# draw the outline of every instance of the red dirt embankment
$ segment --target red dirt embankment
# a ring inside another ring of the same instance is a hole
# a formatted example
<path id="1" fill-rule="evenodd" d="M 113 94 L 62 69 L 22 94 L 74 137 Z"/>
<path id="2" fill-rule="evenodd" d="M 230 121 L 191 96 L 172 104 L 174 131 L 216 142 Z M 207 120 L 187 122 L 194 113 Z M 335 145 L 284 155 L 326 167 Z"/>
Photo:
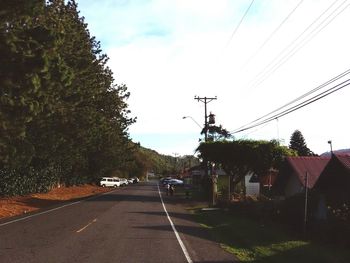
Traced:
<path id="1" fill-rule="evenodd" d="M 64 187 L 56 188 L 47 193 L 32 194 L 27 196 L 23 196 L 9 197 L 0 198 L 0 219 L 2 218 L 14 216 L 44 208 L 64 202 L 68 200 L 95 195 L 101 193 L 110 191 L 110 189 L 97 186 L 93 185 L 84 185 L 82 186 Z"/>

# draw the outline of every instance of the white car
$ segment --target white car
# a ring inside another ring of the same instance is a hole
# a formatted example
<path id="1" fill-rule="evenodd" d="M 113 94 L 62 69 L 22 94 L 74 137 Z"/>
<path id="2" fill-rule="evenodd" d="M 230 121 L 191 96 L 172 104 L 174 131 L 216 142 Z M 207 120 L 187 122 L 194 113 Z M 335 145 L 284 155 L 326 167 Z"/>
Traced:
<path id="1" fill-rule="evenodd" d="M 134 183 L 134 179 L 132 178 L 128 178 L 127 180 L 129 184 L 133 184 Z"/>
<path id="2" fill-rule="evenodd" d="M 117 178 L 108 177 L 105 177 L 101 178 L 100 182 L 100 186 L 105 187 L 119 187 L 121 184 L 119 179 Z"/>
<path id="3" fill-rule="evenodd" d="M 135 177 L 130 178 L 128 180 L 129 184 L 135 184 L 139 182 L 139 178 Z"/>
<path id="4" fill-rule="evenodd" d="M 120 186 L 124 186 L 128 185 L 128 180 L 124 178 L 119 178 L 120 182 Z"/>

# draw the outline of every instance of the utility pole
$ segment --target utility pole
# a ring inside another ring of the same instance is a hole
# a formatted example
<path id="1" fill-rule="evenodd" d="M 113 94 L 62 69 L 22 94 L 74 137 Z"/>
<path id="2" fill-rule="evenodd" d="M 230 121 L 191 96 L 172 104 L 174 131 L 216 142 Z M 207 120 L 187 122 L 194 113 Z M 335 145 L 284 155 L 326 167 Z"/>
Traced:
<path id="1" fill-rule="evenodd" d="M 307 225 L 307 221 L 308 205 L 308 173 L 306 170 L 305 177 L 305 191 L 304 214 L 303 230 L 305 237 L 306 235 Z"/>
<path id="2" fill-rule="evenodd" d="M 205 106 L 205 110 L 204 119 L 205 119 L 204 126 L 205 142 L 207 142 L 208 138 L 208 121 L 207 108 L 207 104 L 212 101 L 217 99 L 217 97 L 201 97 L 195 96 L 194 99 L 198 101 L 203 102 Z M 217 180 L 215 176 L 215 178 L 211 175 L 212 176 L 211 180 L 212 184 L 212 204 L 213 206 L 216 205 L 217 187 Z M 205 165 L 204 170 L 205 168 L 205 177 L 208 178 L 208 163 L 206 159 L 203 160 L 203 161 Z"/>
<path id="3" fill-rule="evenodd" d="M 176 170 L 177 166 L 177 159 L 178 153 L 173 153 L 174 155 L 174 174 L 175 176 L 177 172 L 177 168 Z"/>
<path id="4" fill-rule="evenodd" d="M 204 116 L 205 120 L 204 124 L 205 138 L 205 142 L 207 142 L 208 137 L 207 139 L 208 123 L 207 107 L 207 103 L 211 102 L 212 100 L 216 100 L 217 98 L 217 96 L 211 98 L 209 97 L 201 97 L 195 96 L 194 98 L 195 100 L 203 102 L 205 106 L 205 114 Z"/>

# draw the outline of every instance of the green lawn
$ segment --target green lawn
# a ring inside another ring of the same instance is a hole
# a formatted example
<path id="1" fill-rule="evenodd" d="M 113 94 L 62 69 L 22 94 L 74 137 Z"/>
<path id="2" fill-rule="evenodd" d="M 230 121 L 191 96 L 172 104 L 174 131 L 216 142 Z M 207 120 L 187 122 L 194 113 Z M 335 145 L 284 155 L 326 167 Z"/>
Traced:
<path id="1" fill-rule="evenodd" d="M 305 262 L 310 263 L 325 263 L 350 262 L 350 251 L 348 250 L 304 241 L 294 237 L 283 228 L 272 224 L 261 226 L 258 222 L 222 211 L 202 211 L 198 209 L 193 209 L 196 220 L 204 227 L 209 228 L 216 241 L 220 243 L 222 247 L 231 253 L 235 254 L 241 262 L 256 262 L 283 263 L 294 262 L 301 263 Z"/>

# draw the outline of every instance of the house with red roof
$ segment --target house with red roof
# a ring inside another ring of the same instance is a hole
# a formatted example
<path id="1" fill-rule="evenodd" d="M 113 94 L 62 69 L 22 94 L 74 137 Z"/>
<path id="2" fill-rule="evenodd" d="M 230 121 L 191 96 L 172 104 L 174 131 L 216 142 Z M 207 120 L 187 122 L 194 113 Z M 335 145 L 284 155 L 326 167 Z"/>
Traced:
<path id="1" fill-rule="evenodd" d="M 316 188 L 325 196 L 326 202 L 339 205 L 350 202 L 350 154 L 332 154 L 330 161 L 320 175 L 318 180 L 316 184 Z"/>
<path id="2" fill-rule="evenodd" d="M 306 187 L 311 190 L 315 185 L 318 179 L 330 160 L 330 157 L 303 156 L 301 157 L 286 157 L 284 165 L 281 168 L 273 186 L 273 192 L 278 195 L 281 195 L 286 197 L 290 197 L 304 192 Z"/>
<path id="3" fill-rule="evenodd" d="M 312 189 L 312 194 L 317 203 L 312 209 L 314 218 L 318 220 L 327 220 L 329 207 L 336 209 L 345 207 L 346 209 L 350 204 L 350 154 L 337 154 L 333 153 L 329 156 L 323 156 L 317 157 L 313 156 L 307 157 L 286 157 L 285 161 L 279 172 L 273 187 L 273 191 L 274 195 L 287 198 L 300 195 L 305 193 L 305 188 Z"/>

